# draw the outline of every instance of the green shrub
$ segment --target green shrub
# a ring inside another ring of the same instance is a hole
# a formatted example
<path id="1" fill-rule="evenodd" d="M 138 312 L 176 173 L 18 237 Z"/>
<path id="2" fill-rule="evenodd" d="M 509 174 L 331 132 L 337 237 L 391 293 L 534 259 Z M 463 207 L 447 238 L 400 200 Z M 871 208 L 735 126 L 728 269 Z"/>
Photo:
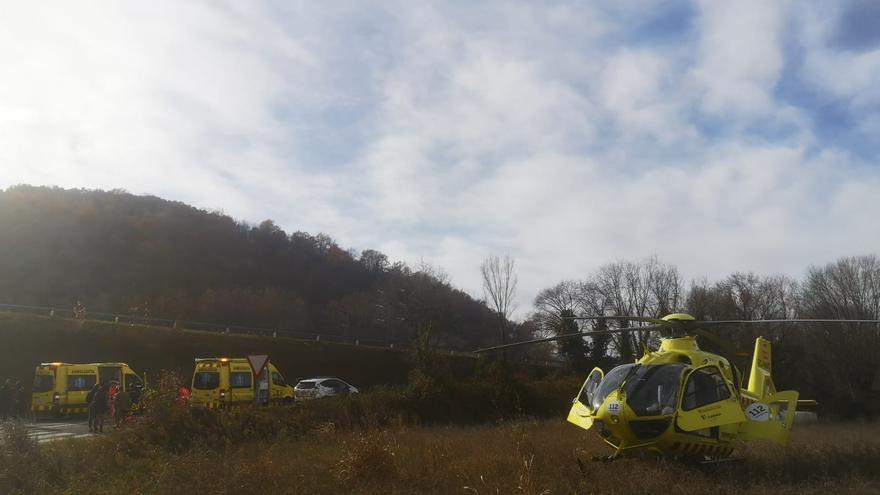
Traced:
<path id="1" fill-rule="evenodd" d="M 20 493 L 35 492 L 43 488 L 40 482 L 40 477 L 34 476 L 32 470 L 40 464 L 39 452 L 33 442 L 27 435 L 27 430 L 23 423 L 16 421 L 3 421 L 0 425 L 0 493 Z"/>

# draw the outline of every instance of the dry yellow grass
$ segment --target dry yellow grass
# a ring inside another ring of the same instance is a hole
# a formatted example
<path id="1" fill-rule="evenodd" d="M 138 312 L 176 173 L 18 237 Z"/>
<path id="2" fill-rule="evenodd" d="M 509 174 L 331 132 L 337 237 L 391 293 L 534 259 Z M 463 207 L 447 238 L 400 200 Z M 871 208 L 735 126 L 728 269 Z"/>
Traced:
<path id="1" fill-rule="evenodd" d="M 723 494 L 748 492 L 781 494 L 808 493 L 880 493 L 880 425 L 873 423 L 820 424 L 796 426 L 789 449 L 763 444 L 751 443 L 737 454 L 743 461 L 713 466 L 696 466 L 669 460 L 624 459 L 607 464 L 589 461 L 594 456 L 610 453 L 594 436 L 559 421 L 505 423 L 497 426 L 469 427 L 398 428 L 367 431 L 343 431 L 326 424 L 303 437 L 241 444 L 214 450 L 195 448 L 177 456 L 163 451 L 140 451 L 139 446 L 127 444 L 125 435 L 114 435 L 91 442 L 55 444 L 30 460 L 34 484 L 18 489 L 72 494 L 89 493 L 211 494 L 252 493 L 314 494 L 319 493 L 391 494 L 544 494 L 599 493 L 619 494 L 678 492 Z"/>

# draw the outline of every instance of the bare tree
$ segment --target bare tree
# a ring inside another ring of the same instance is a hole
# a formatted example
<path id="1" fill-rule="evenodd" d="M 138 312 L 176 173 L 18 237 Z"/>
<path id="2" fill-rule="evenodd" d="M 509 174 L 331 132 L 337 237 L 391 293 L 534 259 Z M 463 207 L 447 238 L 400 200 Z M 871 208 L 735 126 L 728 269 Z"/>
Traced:
<path id="1" fill-rule="evenodd" d="M 375 272 L 383 272 L 387 270 L 389 266 L 389 260 L 387 255 L 377 250 L 367 249 L 362 252 L 359 259 L 360 262 L 367 270 Z"/>
<path id="2" fill-rule="evenodd" d="M 572 317 L 584 315 L 584 291 L 582 283 L 571 280 L 563 281 L 552 287 L 542 290 L 537 296 L 534 303 L 536 310 L 532 318 L 537 324 L 542 337 L 551 334 L 559 335 L 578 331 L 579 325 Z M 571 339 L 557 342 L 557 347 L 561 355 L 565 356 L 571 366 L 579 371 L 586 371 L 589 353 L 591 349 L 583 339 Z"/>
<path id="3" fill-rule="evenodd" d="M 566 312 L 579 316 L 584 316 L 584 304 L 582 283 L 572 280 L 566 280 L 539 292 L 534 301 L 535 311 L 534 319 L 545 325 L 553 325 L 557 324 L 561 315 Z"/>
<path id="4" fill-rule="evenodd" d="M 705 280 L 692 283 L 687 299 L 688 310 L 699 319 L 741 319 L 745 320 L 794 318 L 798 315 L 799 295 L 798 282 L 786 275 L 761 276 L 754 273 L 741 273 L 737 272 L 716 283 L 711 285 Z"/>
<path id="5" fill-rule="evenodd" d="M 502 258 L 496 255 L 491 255 L 483 261 L 480 268 L 482 277 L 484 296 L 498 316 L 502 344 L 507 342 L 506 323 L 515 308 L 515 300 L 518 279 L 514 271 L 515 261 L 507 254 Z"/>
<path id="6" fill-rule="evenodd" d="M 838 394 L 839 400 L 864 406 L 880 375 L 880 327 L 875 324 L 856 324 L 844 326 L 837 324 L 815 329 L 808 329 L 804 332 L 809 368 L 813 368 L 814 389 Z M 819 318 L 880 319 L 880 258 L 874 255 L 842 258 L 823 267 L 811 267 L 808 272 L 803 291 L 803 317 Z"/>
<path id="7" fill-rule="evenodd" d="M 431 279 L 443 285 L 449 285 L 450 279 L 448 272 L 440 266 L 432 264 L 422 259 L 420 260 L 413 269 L 413 273 L 419 277 Z"/>
<path id="8" fill-rule="evenodd" d="M 621 261 L 605 265 L 587 282 L 588 294 L 585 304 L 598 310 L 597 315 L 603 314 L 609 316 L 637 316 L 658 318 L 677 310 L 682 306 L 683 283 L 676 267 L 659 261 L 655 256 L 637 262 Z M 618 334 L 613 337 L 614 344 L 623 360 L 633 359 L 637 350 L 646 346 L 653 335 L 649 332 L 637 332 Z M 625 325 L 630 322 L 620 322 Z"/>
<path id="9" fill-rule="evenodd" d="M 711 284 L 705 279 L 692 283 L 688 293 L 686 306 L 689 313 L 700 320 L 753 320 L 797 318 L 800 301 L 799 283 L 787 275 L 773 275 L 767 276 L 737 272 L 720 281 Z M 754 345 L 755 338 L 759 336 L 770 339 L 774 344 L 774 362 L 785 372 L 793 374 L 801 353 L 801 327 L 779 324 L 765 324 L 708 328 L 704 331 L 714 334 L 722 340 L 716 343 L 703 342 L 709 351 L 724 352 L 740 369 L 747 369 L 750 364 L 747 357 Z M 789 378 L 778 372 L 776 378 L 782 380 Z"/>

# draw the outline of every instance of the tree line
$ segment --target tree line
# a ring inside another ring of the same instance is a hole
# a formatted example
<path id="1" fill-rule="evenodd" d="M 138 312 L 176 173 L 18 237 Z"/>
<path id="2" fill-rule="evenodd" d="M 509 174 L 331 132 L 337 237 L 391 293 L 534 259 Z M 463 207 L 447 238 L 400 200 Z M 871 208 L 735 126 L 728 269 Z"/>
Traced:
<path id="1" fill-rule="evenodd" d="M 880 260 L 873 255 L 842 258 L 823 266 L 810 267 L 803 278 L 737 272 L 719 281 L 697 280 L 686 283 L 676 267 L 654 258 L 608 263 L 582 279 L 564 280 L 538 293 L 531 316 L 520 322 L 510 322 L 517 282 L 511 257 L 488 256 L 481 265 L 485 302 L 454 288 L 441 268 L 422 263 L 412 267 L 371 248 L 360 252 L 340 247 L 328 234 L 287 233 L 269 219 L 255 226 L 221 214 L 150 196 L 135 196 L 122 191 L 100 191 L 18 186 L 0 192 L 0 302 L 71 308 L 79 299 L 92 311 L 126 314 L 133 308 L 148 308 L 153 317 L 277 329 L 281 336 L 285 331 L 330 334 L 366 340 L 413 342 L 428 328 L 439 345 L 466 350 L 494 344 L 637 322 L 604 321 L 576 322 L 565 316 L 662 316 L 674 312 L 687 312 L 699 319 L 880 318 Z M 755 336 L 763 335 L 774 343 L 774 377 L 780 386 L 801 389 L 802 395 L 863 411 L 876 398 L 880 383 L 880 332 L 876 325 L 809 324 L 731 327 L 720 332 L 735 343 L 737 365 L 747 370 Z M 645 347 L 657 345 L 658 333 L 637 331 L 521 348 L 509 354 L 512 360 L 523 354 L 536 359 L 565 358 L 571 369 L 579 373 L 639 358 Z"/>
<path id="2" fill-rule="evenodd" d="M 534 311 L 525 324 L 535 336 L 548 336 L 579 331 L 597 330 L 619 325 L 634 326 L 637 322 L 603 320 L 579 321 L 563 318 L 569 316 L 641 316 L 658 318 L 674 312 L 686 312 L 698 319 L 745 320 L 807 318 L 828 319 L 880 319 L 880 259 L 875 254 L 841 258 L 822 266 L 810 266 L 801 280 L 785 275 L 761 275 L 754 273 L 734 273 L 718 281 L 696 280 L 686 284 L 675 266 L 661 262 L 655 257 L 637 261 L 622 261 L 606 264 L 583 279 L 562 281 L 541 291 L 534 301 Z M 773 346 L 773 374 L 778 387 L 800 389 L 802 398 L 818 398 L 823 409 L 848 414 L 878 410 L 880 395 L 880 325 L 827 323 L 740 325 L 711 331 L 734 343 L 734 355 L 730 356 L 742 370 L 749 370 L 755 337 L 769 338 Z M 608 366 L 637 359 L 645 346 L 657 346 L 659 332 L 635 332 L 561 341 L 556 349 L 551 343 L 527 352 L 539 354 L 558 351 L 574 370 L 583 373 L 595 366 Z M 705 349 L 720 351 L 712 342 L 700 342 Z"/>
<path id="3" fill-rule="evenodd" d="M 423 262 L 414 266 L 392 261 L 384 254 L 371 248 L 360 252 L 340 247 L 329 234 L 287 233 L 270 220 L 254 225 L 235 220 L 220 212 L 211 212 L 150 196 L 137 196 L 121 191 L 74 190 L 16 185 L 0 193 L 0 302 L 71 308 L 79 301 L 91 311 L 123 314 L 148 308 L 151 317 L 278 329 L 279 336 L 286 331 L 331 334 L 365 340 L 409 342 L 430 322 L 436 330 L 433 335 L 445 346 L 470 350 L 496 337 L 495 315 L 480 301 L 453 287 L 442 269 Z"/>

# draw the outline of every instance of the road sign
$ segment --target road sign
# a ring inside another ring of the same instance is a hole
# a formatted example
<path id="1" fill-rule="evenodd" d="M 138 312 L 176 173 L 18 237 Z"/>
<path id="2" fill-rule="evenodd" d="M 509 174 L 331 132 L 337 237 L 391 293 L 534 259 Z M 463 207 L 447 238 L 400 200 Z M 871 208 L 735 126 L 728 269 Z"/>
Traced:
<path id="1" fill-rule="evenodd" d="M 267 367 L 269 356 L 264 354 L 259 355 L 248 355 L 247 359 L 253 373 L 254 387 L 254 402 L 255 406 L 263 406 L 268 405 L 269 399 L 269 375 Z"/>
<path id="2" fill-rule="evenodd" d="M 254 378 L 258 377 L 267 364 L 270 356 L 263 354 L 260 355 L 248 355 L 247 358 L 249 364 L 252 370 Z"/>

